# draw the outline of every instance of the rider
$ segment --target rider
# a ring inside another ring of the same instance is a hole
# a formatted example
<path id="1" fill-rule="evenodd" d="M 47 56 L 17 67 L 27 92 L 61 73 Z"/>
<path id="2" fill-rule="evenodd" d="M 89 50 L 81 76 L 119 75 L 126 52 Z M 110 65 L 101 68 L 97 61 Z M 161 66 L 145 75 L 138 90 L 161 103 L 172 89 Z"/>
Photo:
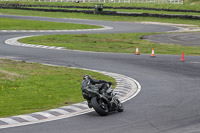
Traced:
<path id="1" fill-rule="evenodd" d="M 100 80 L 94 79 L 89 75 L 85 75 L 83 78 L 82 85 L 81 84 L 81 89 L 83 93 L 88 91 L 96 93 L 95 89 L 96 90 L 100 90 L 98 91 L 102 93 L 102 94 L 106 92 L 106 90 L 110 87 L 108 86 L 112 85 L 112 82 L 108 82 L 104 80 Z M 91 109 L 92 107 L 89 97 L 88 97 L 83 94 L 83 97 L 87 100 L 88 104 L 88 105 Z"/>

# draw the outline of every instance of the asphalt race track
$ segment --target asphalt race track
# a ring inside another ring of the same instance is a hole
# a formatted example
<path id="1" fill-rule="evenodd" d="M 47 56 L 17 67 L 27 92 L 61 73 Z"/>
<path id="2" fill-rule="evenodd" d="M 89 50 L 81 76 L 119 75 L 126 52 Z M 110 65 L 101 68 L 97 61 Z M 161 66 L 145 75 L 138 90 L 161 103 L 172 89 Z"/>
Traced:
<path id="1" fill-rule="evenodd" d="M 150 41 L 157 42 L 167 43 L 178 44 L 186 46 L 200 46 L 200 32 L 194 32 L 190 33 L 177 33 L 171 34 L 173 33 L 169 34 L 160 34 L 152 35 L 144 36 L 144 38 Z"/>
<path id="2" fill-rule="evenodd" d="M 200 67 L 200 58 L 197 56 L 185 56 L 186 62 L 180 62 L 180 56 L 173 55 L 156 55 L 156 58 L 150 58 L 150 55 L 119 54 L 108 53 L 83 52 L 67 50 L 54 50 L 34 48 L 11 46 L 4 43 L 6 39 L 16 37 L 29 35 L 52 34 L 54 33 L 40 33 L 12 32 L 0 32 L 0 57 L 35 62 L 62 65 L 69 67 L 80 67 L 92 69 L 101 70 L 122 74 L 134 78 L 141 84 L 142 88 L 141 92 L 134 98 L 124 103 L 125 109 L 123 113 L 114 113 L 104 117 L 102 117 L 93 112 L 82 115 L 64 119 L 48 122 L 18 127 L 14 127 L 0 130 L 0 133 L 161 133 L 195 133 L 200 132 Z M 117 33 L 140 32 L 160 32 L 177 30 L 177 28 L 165 26 L 120 22 L 81 20 L 49 18 L 33 17 L 9 16 L 1 15 L 1 17 L 7 17 L 38 20 L 49 21 L 91 24 L 102 25 L 112 27 L 114 29 L 98 31 L 78 32 L 74 31 L 68 32 L 57 32 L 57 34 L 66 34 L 95 33 Z"/>

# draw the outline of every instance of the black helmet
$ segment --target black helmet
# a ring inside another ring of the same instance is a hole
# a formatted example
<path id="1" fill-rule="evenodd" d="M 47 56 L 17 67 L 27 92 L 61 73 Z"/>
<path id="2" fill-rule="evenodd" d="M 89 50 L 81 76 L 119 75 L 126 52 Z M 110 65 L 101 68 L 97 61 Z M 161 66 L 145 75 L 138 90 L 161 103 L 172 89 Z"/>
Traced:
<path id="1" fill-rule="evenodd" d="M 85 75 L 84 74 L 83 79 L 87 80 L 91 80 L 93 78 L 89 75 Z"/>

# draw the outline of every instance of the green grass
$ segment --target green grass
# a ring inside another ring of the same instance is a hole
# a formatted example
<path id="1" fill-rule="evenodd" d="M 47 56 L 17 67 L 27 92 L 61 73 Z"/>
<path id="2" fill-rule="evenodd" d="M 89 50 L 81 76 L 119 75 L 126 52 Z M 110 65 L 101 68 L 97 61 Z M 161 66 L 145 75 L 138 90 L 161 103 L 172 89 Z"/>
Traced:
<path id="1" fill-rule="evenodd" d="M 101 26 L 86 25 L 82 24 L 76 24 L 66 23 L 50 22 L 38 21 L 24 20 L 8 18 L 0 18 L 0 30 L 64 30 L 81 29 L 89 29 L 100 28 Z"/>
<path id="2" fill-rule="evenodd" d="M 34 16 L 52 17 L 59 18 L 69 18 L 84 19 L 99 20 L 116 21 L 134 22 L 148 21 L 153 22 L 173 23 L 178 24 L 191 24 L 195 25 L 200 26 L 199 20 L 195 20 L 181 19 L 176 18 L 178 19 L 172 18 L 174 19 L 165 18 L 147 17 L 135 17 L 119 16 L 101 15 L 90 14 L 78 13 L 71 13 L 55 12 L 51 12 L 33 11 L 22 10 L 8 9 L 0 9 L 0 14 L 8 14 L 17 15 Z"/>
<path id="3" fill-rule="evenodd" d="M 125 12 L 140 13 L 145 13 L 160 14 L 172 14 L 187 15 L 200 15 L 200 13 L 186 12 L 178 12 L 160 11 L 150 10 L 146 10 L 130 9 L 106 9 L 105 7 L 104 11 L 110 11 Z M 89 10 L 94 11 L 94 9 L 77 8 L 63 8 L 47 7 L 31 7 L 29 8 L 44 9 L 60 9 L 75 10 Z"/>
<path id="4" fill-rule="evenodd" d="M 152 33 L 119 33 L 117 34 L 92 34 L 70 35 L 52 35 L 38 36 L 21 39 L 19 41 L 24 43 L 35 44 L 54 46 L 65 47 L 69 49 L 76 50 L 93 51 L 100 52 L 104 52 L 125 53 L 135 53 L 135 50 L 137 46 L 139 47 L 140 51 L 140 53 L 146 54 L 150 54 L 153 47 L 155 49 L 155 53 L 158 54 L 172 54 L 176 55 L 180 54 L 182 50 L 184 51 L 186 55 L 200 55 L 200 47 L 188 46 L 175 45 L 171 44 L 167 44 L 155 43 L 144 40 L 141 40 L 140 37 L 145 35 L 154 34 Z"/>
<path id="5" fill-rule="evenodd" d="M 49 109 L 84 101 L 83 97 L 82 99 L 81 88 L 80 90 L 83 75 L 89 74 L 95 78 L 100 79 L 106 79 L 104 80 L 115 82 L 113 78 L 94 72 L 77 69 L 73 69 L 64 67 L 59 67 L 47 66 L 35 63 L 27 63 L 22 61 L 0 60 L 0 117 L 4 117 L 35 112 Z"/>
<path id="6" fill-rule="evenodd" d="M 128 9 L 130 10 L 126 9 L 111 9 L 107 10 L 109 9 L 103 9 L 106 11 L 111 11 L 126 12 L 141 13 L 145 13 L 160 14 L 173 14 L 188 15 L 200 15 L 200 13 L 185 12 L 175 12 L 161 11 L 147 10 L 140 10 L 130 9 L 132 10 Z"/>
<path id="7" fill-rule="evenodd" d="M 127 7 L 146 7 L 153 8 L 174 9 L 191 10 L 196 10 L 200 11 L 199 5 L 200 1 L 200 0 L 185 0 L 185 4 L 164 4 L 148 3 L 103 3 L 104 5 L 105 6 L 118 7 L 122 6 Z M 54 5 L 61 6 L 93 6 L 98 3 L 82 3 L 66 2 L 28 2 L 24 1 L 16 2 L 11 2 L 3 1 L 5 2 L 0 2 L 1 3 L 19 3 L 23 4 L 40 5 L 51 5 L 56 6 Z"/>
<path id="8" fill-rule="evenodd" d="M 200 4 L 200 0 L 184 0 L 184 3 L 187 5 L 199 5 Z"/>

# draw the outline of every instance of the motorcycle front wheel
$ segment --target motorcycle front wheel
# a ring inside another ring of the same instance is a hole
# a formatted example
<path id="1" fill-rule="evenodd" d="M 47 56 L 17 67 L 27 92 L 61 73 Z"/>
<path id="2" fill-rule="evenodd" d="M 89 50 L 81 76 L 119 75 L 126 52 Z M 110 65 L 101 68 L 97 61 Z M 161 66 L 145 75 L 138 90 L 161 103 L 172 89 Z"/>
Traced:
<path id="1" fill-rule="evenodd" d="M 102 116 L 106 116 L 107 115 L 109 111 L 108 110 L 108 105 L 102 100 L 96 97 L 93 97 L 91 100 L 91 102 L 95 111 L 100 115 Z"/>

